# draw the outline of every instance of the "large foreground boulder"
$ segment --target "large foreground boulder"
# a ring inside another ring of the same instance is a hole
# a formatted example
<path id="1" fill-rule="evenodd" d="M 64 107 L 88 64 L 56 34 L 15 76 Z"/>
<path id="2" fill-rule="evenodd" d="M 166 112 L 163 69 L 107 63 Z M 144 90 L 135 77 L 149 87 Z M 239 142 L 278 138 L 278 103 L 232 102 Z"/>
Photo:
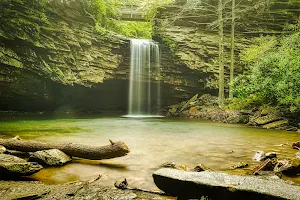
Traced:
<path id="1" fill-rule="evenodd" d="M 72 160 L 68 155 L 61 151 L 57 149 L 52 149 L 48 150 L 44 150 L 35 152 L 30 155 L 29 160 L 30 161 L 37 162 L 43 165 L 58 166 L 63 165 Z"/>
<path id="2" fill-rule="evenodd" d="M 33 162 L 27 162 L 23 159 L 19 158 L 15 156 L 3 154 L 0 154 L 0 178 L 18 177 L 21 176 L 28 176 L 33 174 L 41 170 L 43 167 L 37 163 Z"/>
<path id="3" fill-rule="evenodd" d="M 159 188 L 168 194 L 184 198 L 199 198 L 202 196 L 207 196 L 213 199 L 253 199 L 257 200 L 266 199 L 289 199 L 300 200 L 300 187 L 289 184 L 281 180 L 276 180 L 264 179 L 253 176 L 245 176 L 231 175 L 219 172 L 210 172 L 206 171 L 200 172 L 189 172 L 167 168 L 156 171 L 153 175 L 154 181 L 158 188 Z"/>

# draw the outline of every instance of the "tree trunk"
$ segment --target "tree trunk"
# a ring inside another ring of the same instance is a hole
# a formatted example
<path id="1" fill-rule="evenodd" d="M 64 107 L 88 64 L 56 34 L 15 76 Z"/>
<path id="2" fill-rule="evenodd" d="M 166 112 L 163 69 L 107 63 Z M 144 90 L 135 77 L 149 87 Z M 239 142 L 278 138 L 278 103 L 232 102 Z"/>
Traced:
<path id="1" fill-rule="evenodd" d="M 223 24 L 223 0 L 219 0 L 218 7 L 218 18 L 219 36 L 219 106 L 222 106 L 224 102 L 224 43 Z"/>
<path id="2" fill-rule="evenodd" d="M 62 151 L 70 156 L 89 159 L 94 160 L 108 159 L 127 155 L 130 151 L 126 144 L 122 142 L 117 142 L 115 143 L 111 141 L 111 145 L 103 146 L 91 146 L 79 144 L 69 143 L 46 143 L 37 141 L 29 140 L 22 140 L 18 138 L 11 139 L 0 139 L 0 145 L 2 145 L 8 149 L 26 152 L 33 152 L 42 150 L 53 149 L 58 149 Z"/>
<path id="3" fill-rule="evenodd" d="M 235 59 L 234 55 L 235 47 L 235 0 L 232 0 L 232 13 L 231 30 L 231 58 L 230 75 L 230 83 L 229 94 L 229 98 L 233 98 L 233 89 L 232 87 L 234 75 L 234 69 Z"/>

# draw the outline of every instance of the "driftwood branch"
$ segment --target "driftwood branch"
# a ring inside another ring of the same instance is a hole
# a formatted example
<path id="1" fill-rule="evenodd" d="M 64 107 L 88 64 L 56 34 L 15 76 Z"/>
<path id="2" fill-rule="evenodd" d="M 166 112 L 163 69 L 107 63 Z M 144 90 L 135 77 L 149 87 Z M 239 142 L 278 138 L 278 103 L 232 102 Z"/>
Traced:
<path id="1" fill-rule="evenodd" d="M 42 150 L 53 149 L 58 149 L 62 151 L 70 156 L 89 159 L 94 160 L 108 159 L 127 155 L 130 151 L 126 144 L 122 142 L 112 142 L 110 139 L 110 144 L 105 146 L 92 146 L 80 144 L 68 143 L 47 143 L 31 140 L 21 140 L 19 137 L 11 139 L 0 139 L 0 145 L 2 145 L 8 149 L 20 151 L 25 152 L 33 152 Z"/>
<path id="2" fill-rule="evenodd" d="M 125 177 L 124 181 L 120 182 L 122 183 L 115 182 L 114 186 L 119 189 L 126 190 L 126 189 L 128 190 L 137 191 L 149 193 L 154 194 L 162 195 L 166 195 L 166 193 L 158 191 L 156 191 L 145 189 L 133 187 L 129 187 L 126 179 Z"/>

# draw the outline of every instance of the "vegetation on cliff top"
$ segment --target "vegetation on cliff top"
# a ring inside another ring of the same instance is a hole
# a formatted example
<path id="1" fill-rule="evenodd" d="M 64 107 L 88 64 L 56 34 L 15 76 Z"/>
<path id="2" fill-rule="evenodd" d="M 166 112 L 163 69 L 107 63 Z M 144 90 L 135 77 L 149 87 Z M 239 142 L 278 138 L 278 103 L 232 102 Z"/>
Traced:
<path id="1" fill-rule="evenodd" d="M 138 0 L 87 0 L 88 6 L 88 10 L 94 17 L 96 21 L 96 27 L 99 32 L 103 31 L 103 28 L 129 37 L 136 38 L 152 38 L 153 20 L 157 11 L 157 8 L 165 4 L 172 2 L 174 0 L 150 0 L 146 1 Z M 132 5 L 136 6 L 136 11 L 141 12 L 146 22 L 132 21 L 125 21 L 119 20 L 120 16 L 120 9 L 123 7 L 130 6 Z"/>

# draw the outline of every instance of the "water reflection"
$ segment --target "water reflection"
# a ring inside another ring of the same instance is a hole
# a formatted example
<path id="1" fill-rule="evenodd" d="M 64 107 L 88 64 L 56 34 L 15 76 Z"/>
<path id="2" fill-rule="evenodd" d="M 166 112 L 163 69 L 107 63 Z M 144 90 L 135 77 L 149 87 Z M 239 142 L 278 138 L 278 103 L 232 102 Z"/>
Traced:
<path id="1" fill-rule="evenodd" d="M 90 180 L 102 173 L 102 184 L 107 185 L 113 185 L 114 181 L 119 181 L 126 177 L 132 186 L 143 187 L 151 189 L 155 188 L 152 178 L 152 172 L 158 169 L 161 164 L 167 162 L 175 162 L 179 165 L 184 165 L 191 168 L 201 163 L 217 171 L 228 171 L 230 167 L 242 161 L 249 164 L 248 170 L 259 164 L 251 160 L 254 154 L 257 150 L 278 152 L 280 158 L 289 158 L 294 157 L 297 151 L 291 148 L 291 143 L 299 140 L 299 133 L 252 128 L 240 125 L 232 125 L 203 121 L 176 119 L 168 119 L 164 118 L 152 119 L 110 118 L 99 118 L 95 119 L 56 119 L 39 121 L 37 120 L 30 120 L 25 123 L 21 121 L 0 122 L 0 132 L 5 136 L 9 137 L 17 135 L 27 139 L 37 139 L 42 141 L 57 142 L 67 142 L 82 143 L 92 145 L 104 145 L 109 144 L 109 139 L 116 141 L 123 141 L 128 145 L 131 151 L 128 155 L 124 157 L 101 161 L 93 161 L 81 159 L 74 159 L 71 163 L 59 168 L 47 168 L 38 173 L 33 176 L 34 179 L 43 181 L 47 183 L 62 183 L 80 180 Z M 295 177 L 290 179 L 300 185 L 300 177 Z M 247 169 L 240 172 L 238 171 L 234 173 L 243 173 L 248 174 Z"/>

